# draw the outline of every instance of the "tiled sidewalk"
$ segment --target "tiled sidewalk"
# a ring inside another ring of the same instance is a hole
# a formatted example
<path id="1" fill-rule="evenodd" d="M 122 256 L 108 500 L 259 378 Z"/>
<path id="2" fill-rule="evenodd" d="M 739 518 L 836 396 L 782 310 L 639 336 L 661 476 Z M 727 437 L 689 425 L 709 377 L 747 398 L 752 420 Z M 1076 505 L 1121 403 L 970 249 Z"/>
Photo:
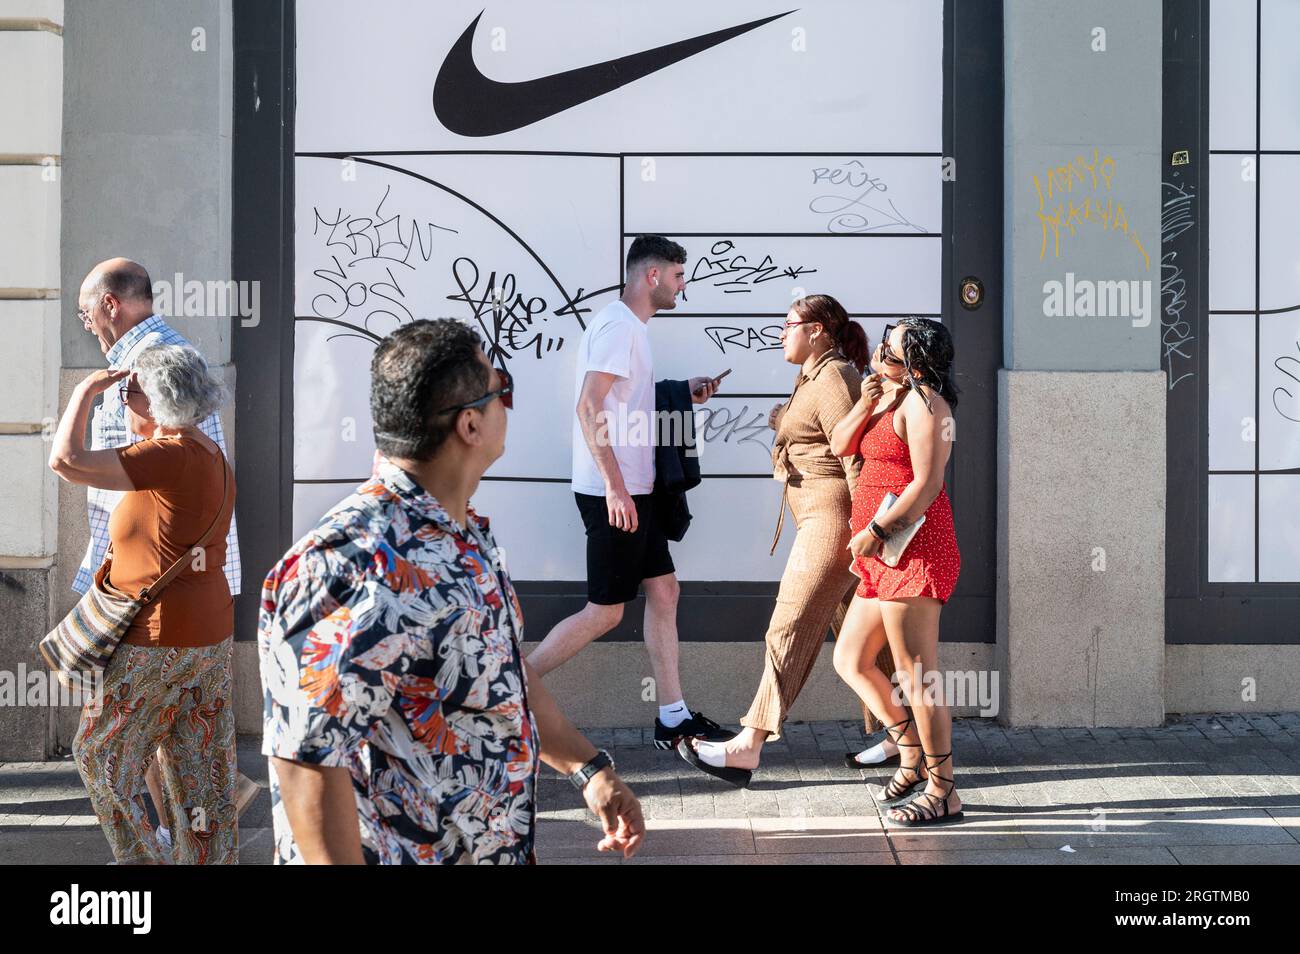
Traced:
<path id="1" fill-rule="evenodd" d="M 856 723 L 791 724 L 781 741 L 768 746 L 751 788 L 740 792 L 697 772 L 672 752 L 657 752 L 641 729 L 587 729 L 592 742 L 611 750 L 621 773 L 640 796 L 650 830 L 643 852 L 629 863 L 765 863 L 1300 864 L 1300 713 L 1184 717 L 1158 729 L 1006 729 L 984 721 L 958 720 L 954 732 L 955 766 L 966 819 L 950 827 L 908 830 L 883 821 L 872 794 L 893 770 L 859 771 L 843 767 L 842 754 L 868 744 Z M 111 859 L 71 762 L 0 764 L 0 863 L 104 863 Z M 593 851 L 599 835 L 573 786 L 544 769 L 540 793 L 539 855 L 545 863 L 624 863 Z M 263 794 L 241 820 L 241 857 L 245 864 L 269 862 L 269 796 Z M 264 784 L 266 771 L 255 737 L 240 743 L 240 769 Z"/>

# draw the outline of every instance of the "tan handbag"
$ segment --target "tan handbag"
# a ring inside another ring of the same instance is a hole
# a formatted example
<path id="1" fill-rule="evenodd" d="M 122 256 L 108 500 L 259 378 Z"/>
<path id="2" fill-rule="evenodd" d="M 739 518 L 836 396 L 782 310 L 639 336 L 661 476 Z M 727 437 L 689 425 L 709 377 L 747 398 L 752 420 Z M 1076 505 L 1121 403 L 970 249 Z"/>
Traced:
<path id="1" fill-rule="evenodd" d="M 135 597 L 116 589 L 110 582 L 112 555 L 111 543 L 104 562 L 96 573 L 91 586 L 65 618 L 43 638 L 38 647 L 44 660 L 62 685 L 72 690 L 89 691 L 97 685 L 113 653 L 139 611 L 158 598 L 159 593 L 180 573 L 195 551 L 208 543 L 229 502 L 228 463 L 223 456 L 223 500 L 217 514 L 199 541 L 185 552 L 150 586 L 146 587 Z"/>

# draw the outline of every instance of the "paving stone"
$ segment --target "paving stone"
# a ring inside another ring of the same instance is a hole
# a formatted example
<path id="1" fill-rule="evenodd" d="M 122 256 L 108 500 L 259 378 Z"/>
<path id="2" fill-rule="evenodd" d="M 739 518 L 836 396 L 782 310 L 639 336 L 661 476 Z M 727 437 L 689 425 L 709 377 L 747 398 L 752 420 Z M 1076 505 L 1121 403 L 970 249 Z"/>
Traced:
<path id="1" fill-rule="evenodd" d="M 246 827 L 241 817 L 241 826 L 239 830 L 239 843 L 238 852 L 240 865 L 272 865 L 275 851 L 273 829 L 269 827 Z"/>
<path id="2" fill-rule="evenodd" d="M 1064 746 L 1068 743 L 1068 739 L 1060 729 L 1050 728 L 1033 728 L 1032 733 L 1034 738 L 1038 743 L 1046 748 L 1050 749 L 1055 746 Z"/>
<path id="3" fill-rule="evenodd" d="M 830 781 L 831 777 L 828 767 L 823 761 L 804 758 L 797 758 L 795 764 L 802 782 L 817 782 Z"/>
<path id="4" fill-rule="evenodd" d="M 641 728 L 637 728 L 617 728 L 613 730 L 613 744 L 617 747 L 640 747 L 643 743 Z"/>
<path id="5" fill-rule="evenodd" d="M 886 834 L 900 854 L 906 851 L 1026 848 L 1031 847 L 1016 825 L 1013 815 L 998 813 L 985 813 L 964 807 L 964 817 L 956 823 L 909 828 L 898 824 L 885 817 L 882 822 Z"/>
<path id="6" fill-rule="evenodd" d="M 1047 848 L 1023 849 L 899 850 L 898 855 L 899 863 L 905 865 L 939 864 L 944 865 L 974 864 L 979 865 L 1175 865 L 1179 862 L 1168 848 L 1119 848 L 1079 848 L 1071 852 Z"/>
<path id="7" fill-rule="evenodd" d="M 750 823 L 758 854 L 783 853 L 888 851 L 889 847 L 882 829 L 880 818 L 874 814 L 839 818 L 815 817 L 804 819 L 753 819 Z"/>
<path id="8" fill-rule="evenodd" d="M 1221 715 L 1216 720 L 1235 736 L 1246 737 L 1254 735 L 1257 731 L 1245 717 L 1236 715 Z"/>
<path id="9" fill-rule="evenodd" d="M 854 769 L 843 765 L 842 755 L 884 737 L 867 737 L 860 722 L 790 723 L 783 738 L 767 746 L 751 787 L 740 791 L 698 772 L 672 752 L 655 751 L 645 728 L 583 730 L 596 745 L 613 749 L 619 772 L 638 794 L 652 833 L 645 856 L 630 863 L 771 863 L 771 858 L 808 863 L 937 863 L 1130 864 L 1295 863 L 1300 843 L 1300 716 L 1295 713 L 1174 715 L 1165 726 L 1153 728 L 1008 728 L 986 720 L 958 719 L 953 724 L 954 773 L 968 816 L 955 826 L 911 830 L 886 821 L 872 793 L 892 777 L 896 763 Z M 46 763 L 0 763 L 0 863 L 108 859 L 108 850 L 73 763 L 66 758 Z M 623 859 L 594 852 L 599 833 L 579 794 L 552 769 L 543 768 L 538 788 L 540 857 L 548 863 L 619 864 Z M 241 859 L 246 863 L 267 864 L 271 853 L 269 793 L 263 790 L 241 821 Z M 245 736 L 237 744 L 241 771 L 265 787 L 266 765 L 257 736 Z M 754 833 L 783 832 L 771 841 L 780 850 L 760 852 Z M 863 834 L 861 819 L 873 820 L 875 836 Z M 853 844 L 874 837 L 880 847 Z"/>
<path id="10" fill-rule="evenodd" d="M 1294 807 L 1276 807 L 1266 809 L 1268 815 L 1272 818 L 1295 840 L 1300 844 L 1300 808 Z"/>
<path id="11" fill-rule="evenodd" d="M 896 861 L 891 850 L 864 852 L 774 853 L 750 856 L 744 855 L 644 856 L 639 855 L 622 863 L 630 865 L 682 865 L 813 865 L 895 865 Z"/>
<path id="12" fill-rule="evenodd" d="M 1261 809 L 1237 808 L 1227 811 L 1200 808 L 1171 810 L 1129 809 L 1111 809 L 1101 806 L 1101 811 L 1083 813 L 1070 812 L 1018 818 L 1015 823 L 1031 847 L 1060 847 L 1063 843 L 1076 847 L 1132 846 L 1169 847 L 1176 845 L 1253 844 L 1279 844 L 1296 843 L 1280 822 Z"/>
<path id="13" fill-rule="evenodd" d="M 597 729 L 581 729 L 582 734 L 595 746 L 599 748 L 611 749 L 616 745 L 615 736 L 615 730 L 611 729 Z"/>
<path id="14" fill-rule="evenodd" d="M 813 735 L 819 749 L 824 752 L 839 755 L 846 751 L 848 747 L 837 724 L 832 722 L 813 723 Z"/>
<path id="15" fill-rule="evenodd" d="M 7 830 L 0 839 L 0 865 L 27 864 L 58 865 L 104 865 L 114 859 L 102 832 L 98 830 L 36 829 Z"/>
<path id="16" fill-rule="evenodd" d="M 1166 727 L 1165 732 L 1181 739 L 1190 737 L 1203 739 L 1204 735 L 1199 727 L 1193 724 L 1185 722 L 1178 722 Z"/>
<path id="17" fill-rule="evenodd" d="M 1168 849 L 1180 865 L 1226 865 L 1231 866 L 1252 865 L 1300 865 L 1300 844 L 1294 845 L 1255 845 L 1173 846 Z"/>
<path id="18" fill-rule="evenodd" d="M 1261 734 L 1270 737 L 1284 734 L 1285 730 L 1275 721 L 1270 716 L 1262 714 L 1246 715 L 1247 720 L 1254 729 Z"/>

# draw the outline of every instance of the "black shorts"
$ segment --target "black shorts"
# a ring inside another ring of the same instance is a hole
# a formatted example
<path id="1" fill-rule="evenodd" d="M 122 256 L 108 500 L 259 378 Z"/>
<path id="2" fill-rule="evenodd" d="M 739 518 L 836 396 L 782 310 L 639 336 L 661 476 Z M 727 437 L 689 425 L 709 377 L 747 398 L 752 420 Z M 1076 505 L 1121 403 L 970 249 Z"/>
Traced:
<path id="1" fill-rule="evenodd" d="M 635 533 L 622 530 L 610 525 L 606 497 L 574 493 L 587 535 L 587 574 L 589 602 L 599 605 L 612 605 L 626 603 L 636 598 L 642 580 L 673 573 L 675 569 L 668 548 L 668 541 L 655 518 L 651 495 L 633 495 L 639 525 Z"/>

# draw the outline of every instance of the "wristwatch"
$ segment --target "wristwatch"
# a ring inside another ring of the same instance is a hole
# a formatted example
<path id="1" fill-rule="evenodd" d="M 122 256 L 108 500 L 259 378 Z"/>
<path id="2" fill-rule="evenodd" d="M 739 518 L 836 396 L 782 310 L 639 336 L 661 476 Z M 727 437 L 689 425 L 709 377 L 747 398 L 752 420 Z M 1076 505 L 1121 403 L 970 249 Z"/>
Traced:
<path id="1" fill-rule="evenodd" d="M 601 748 L 595 756 L 577 771 L 567 777 L 579 791 L 583 790 L 592 777 L 605 767 L 614 768 L 614 762 L 609 752 Z"/>

